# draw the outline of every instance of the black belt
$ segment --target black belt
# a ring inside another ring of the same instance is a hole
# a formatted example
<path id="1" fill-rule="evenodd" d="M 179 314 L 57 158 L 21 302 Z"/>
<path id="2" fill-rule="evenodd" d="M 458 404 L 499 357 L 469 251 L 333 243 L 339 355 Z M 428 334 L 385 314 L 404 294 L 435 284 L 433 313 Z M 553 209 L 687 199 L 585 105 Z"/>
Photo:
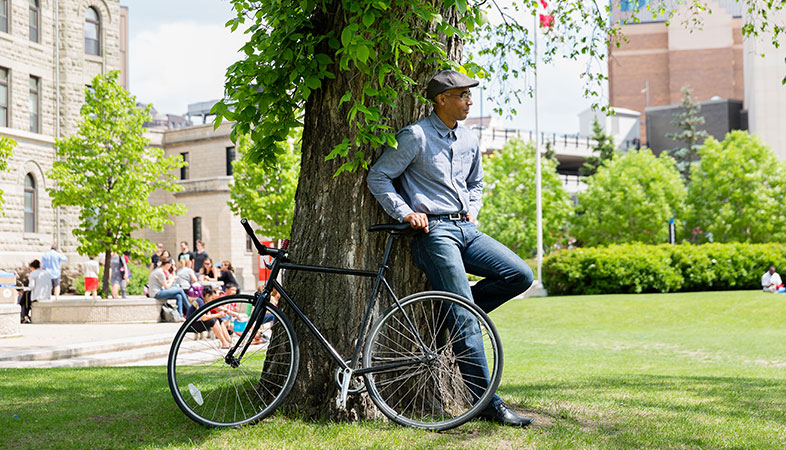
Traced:
<path id="1" fill-rule="evenodd" d="M 466 221 L 466 214 L 462 213 L 451 213 L 453 214 L 435 215 L 428 215 L 429 220 L 437 220 L 458 221 Z"/>

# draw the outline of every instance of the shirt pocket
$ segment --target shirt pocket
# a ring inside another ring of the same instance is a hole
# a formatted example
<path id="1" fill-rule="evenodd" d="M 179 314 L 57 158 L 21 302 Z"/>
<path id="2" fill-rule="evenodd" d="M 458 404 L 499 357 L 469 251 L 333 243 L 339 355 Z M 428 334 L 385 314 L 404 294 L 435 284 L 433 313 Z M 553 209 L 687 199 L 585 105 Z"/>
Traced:
<path id="1" fill-rule="evenodd" d="M 451 177 L 451 163 L 449 155 L 449 151 L 440 151 L 432 154 L 423 154 L 417 161 L 419 171 L 427 178 L 437 180 L 441 180 Z"/>

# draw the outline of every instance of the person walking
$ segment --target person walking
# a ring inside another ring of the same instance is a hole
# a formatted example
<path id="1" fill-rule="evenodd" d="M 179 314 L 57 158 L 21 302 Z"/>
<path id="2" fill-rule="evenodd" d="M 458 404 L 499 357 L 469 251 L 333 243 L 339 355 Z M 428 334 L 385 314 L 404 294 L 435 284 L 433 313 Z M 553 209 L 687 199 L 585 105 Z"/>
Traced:
<path id="1" fill-rule="evenodd" d="M 56 301 L 59 297 L 60 292 L 61 270 L 61 266 L 63 262 L 67 261 L 67 257 L 61 252 L 59 250 L 56 244 L 53 244 L 49 250 L 42 257 L 41 263 L 43 268 L 48 272 L 51 278 L 51 284 L 54 290 L 54 295 Z"/>
<path id="2" fill-rule="evenodd" d="M 112 297 L 117 300 L 119 291 L 123 298 L 127 298 L 127 293 L 126 291 L 129 274 L 129 269 L 125 259 L 124 255 L 119 255 L 112 251 L 110 261 L 110 276 Z"/>
<path id="3" fill-rule="evenodd" d="M 475 133 L 457 123 L 467 118 L 472 103 L 470 88 L 477 86 L 478 82 L 454 70 L 443 70 L 434 75 L 427 87 L 426 97 L 433 103 L 433 113 L 397 132 L 397 148 L 388 147 L 369 171 L 367 182 L 369 189 L 386 212 L 398 221 L 410 223 L 412 228 L 422 230 L 410 240 L 410 248 L 416 266 L 424 271 L 433 288 L 458 294 L 472 301 L 488 313 L 529 288 L 533 282 L 533 273 L 529 266 L 511 250 L 477 229 L 475 220 L 482 205 L 483 173 L 480 149 Z M 510 426 L 524 427 L 532 423 L 533 419 L 516 414 L 496 394 L 487 408 L 479 416 Z M 488 383 L 488 369 L 485 359 L 479 358 L 476 365 L 463 364 L 458 367 L 468 385 Z M 482 341 L 467 334 L 466 339 L 454 347 L 454 352 L 483 352 Z M 466 272 L 486 277 L 470 288 Z M 465 330 L 475 324 L 456 318 Z M 393 183 L 398 178 L 401 183 L 401 193 L 397 192 Z"/>

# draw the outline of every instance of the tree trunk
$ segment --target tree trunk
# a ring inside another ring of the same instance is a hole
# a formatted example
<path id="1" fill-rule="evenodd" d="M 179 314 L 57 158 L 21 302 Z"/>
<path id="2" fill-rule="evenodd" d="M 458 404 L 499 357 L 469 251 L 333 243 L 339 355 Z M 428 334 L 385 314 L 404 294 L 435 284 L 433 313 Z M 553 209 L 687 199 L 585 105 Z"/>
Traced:
<path id="1" fill-rule="evenodd" d="M 292 232 L 291 260 L 298 263 L 376 270 L 382 255 L 387 233 L 367 233 L 367 227 L 377 223 L 391 223 L 393 219 L 384 212 L 366 186 L 366 170 L 334 176 L 342 161 L 324 161 L 332 148 L 346 137 L 355 137 L 347 121 L 348 103 L 338 108 L 339 100 L 348 89 L 358 93 L 366 79 L 354 72 L 341 72 L 334 68 L 335 80 L 324 79 L 322 89 L 313 92 L 306 106 L 302 143 L 302 156 Z M 285 286 L 291 295 L 343 357 L 351 357 L 353 342 L 358 333 L 373 282 L 371 278 L 301 272 L 290 272 L 285 275 Z M 335 420 L 363 418 L 378 415 L 377 411 L 366 395 L 349 396 L 346 411 L 337 410 L 335 403 L 339 390 L 334 378 L 337 365 L 303 324 L 288 313 L 295 326 L 299 340 L 301 356 L 298 379 L 284 407 L 301 417 L 324 418 Z M 395 243 L 386 275 L 398 298 L 426 289 L 428 285 L 425 276 L 413 265 L 407 239 L 403 238 Z M 431 110 L 403 91 L 396 108 L 382 112 L 391 119 L 389 124 L 396 130 L 423 117 Z M 416 88 L 423 92 L 428 81 L 438 68 L 426 62 L 425 56 L 412 53 L 409 62 L 414 68 L 410 76 L 419 83 Z M 332 11 L 316 21 L 340 35 L 343 28 L 343 11 Z M 458 38 L 446 39 L 445 47 L 450 59 L 460 62 L 463 44 Z M 379 297 L 373 318 L 391 304 L 390 296 L 384 292 Z M 457 24 L 457 13 L 452 9 L 443 12 L 443 17 L 450 17 Z M 422 29 L 432 25 L 419 23 L 413 29 Z"/>
<path id="2" fill-rule="evenodd" d="M 111 256 L 111 252 L 106 250 L 105 255 L 104 266 L 104 270 L 102 278 L 102 289 L 103 297 L 106 299 L 110 298 L 110 278 Z"/>

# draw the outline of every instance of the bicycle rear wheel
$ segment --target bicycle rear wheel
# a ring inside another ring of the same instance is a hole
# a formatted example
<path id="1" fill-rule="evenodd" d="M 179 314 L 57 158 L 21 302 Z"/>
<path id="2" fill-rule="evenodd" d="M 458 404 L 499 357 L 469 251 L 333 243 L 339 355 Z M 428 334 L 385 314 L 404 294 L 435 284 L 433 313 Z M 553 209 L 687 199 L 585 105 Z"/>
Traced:
<path id="1" fill-rule="evenodd" d="M 366 384 L 371 399 L 388 418 L 401 425 L 430 430 L 446 430 L 465 423 L 486 407 L 495 393 L 501 379 L 503 360 L 501 341 L 492 322 L 482 310 L 461 296 L 446 292 L 432 291 L 414 294 L 401 300 L 401 309 L 394 305 L 385 311 L 370 332 L 364 351 L 363 367 L 380 370 L 365 374 Z"/>
<path id="2" fill-rule="evenodd" d="M 299 354 L 296 336 L 291 324 L 279 309 L 271 305 L 266 310 L 274 319 L 260 327 L 261 333 L 235 365 L 224 361 L 229 349 L 222 349 L 220 340 L 212 338 L 199 339 L 201 335 L 209 334 L 215 329 L 213 322 L 203 321 L 204 317 L 216 308 L 233 306 L 238 313 L 250 315 L 253 311 L 253 297 L 244 295 L 222 297 L 203 306 L 183 324 L 175 336 L 169 355 L 167 368 L 169 387 L 176 403 L 187 416 L 201 425 L 212 427 L 234 427 L 255 422 L 271 414 L 280 404 L 289 392 L 297 375 Z M 240 335 L 231 333 L 233 347 Z M 243 325 L 242 320 L 234 325 L 239 329 Z M 255 340 L 249 333 L 245 340 Z M 234 356 L 239 357 L 240 349 Z"/>

